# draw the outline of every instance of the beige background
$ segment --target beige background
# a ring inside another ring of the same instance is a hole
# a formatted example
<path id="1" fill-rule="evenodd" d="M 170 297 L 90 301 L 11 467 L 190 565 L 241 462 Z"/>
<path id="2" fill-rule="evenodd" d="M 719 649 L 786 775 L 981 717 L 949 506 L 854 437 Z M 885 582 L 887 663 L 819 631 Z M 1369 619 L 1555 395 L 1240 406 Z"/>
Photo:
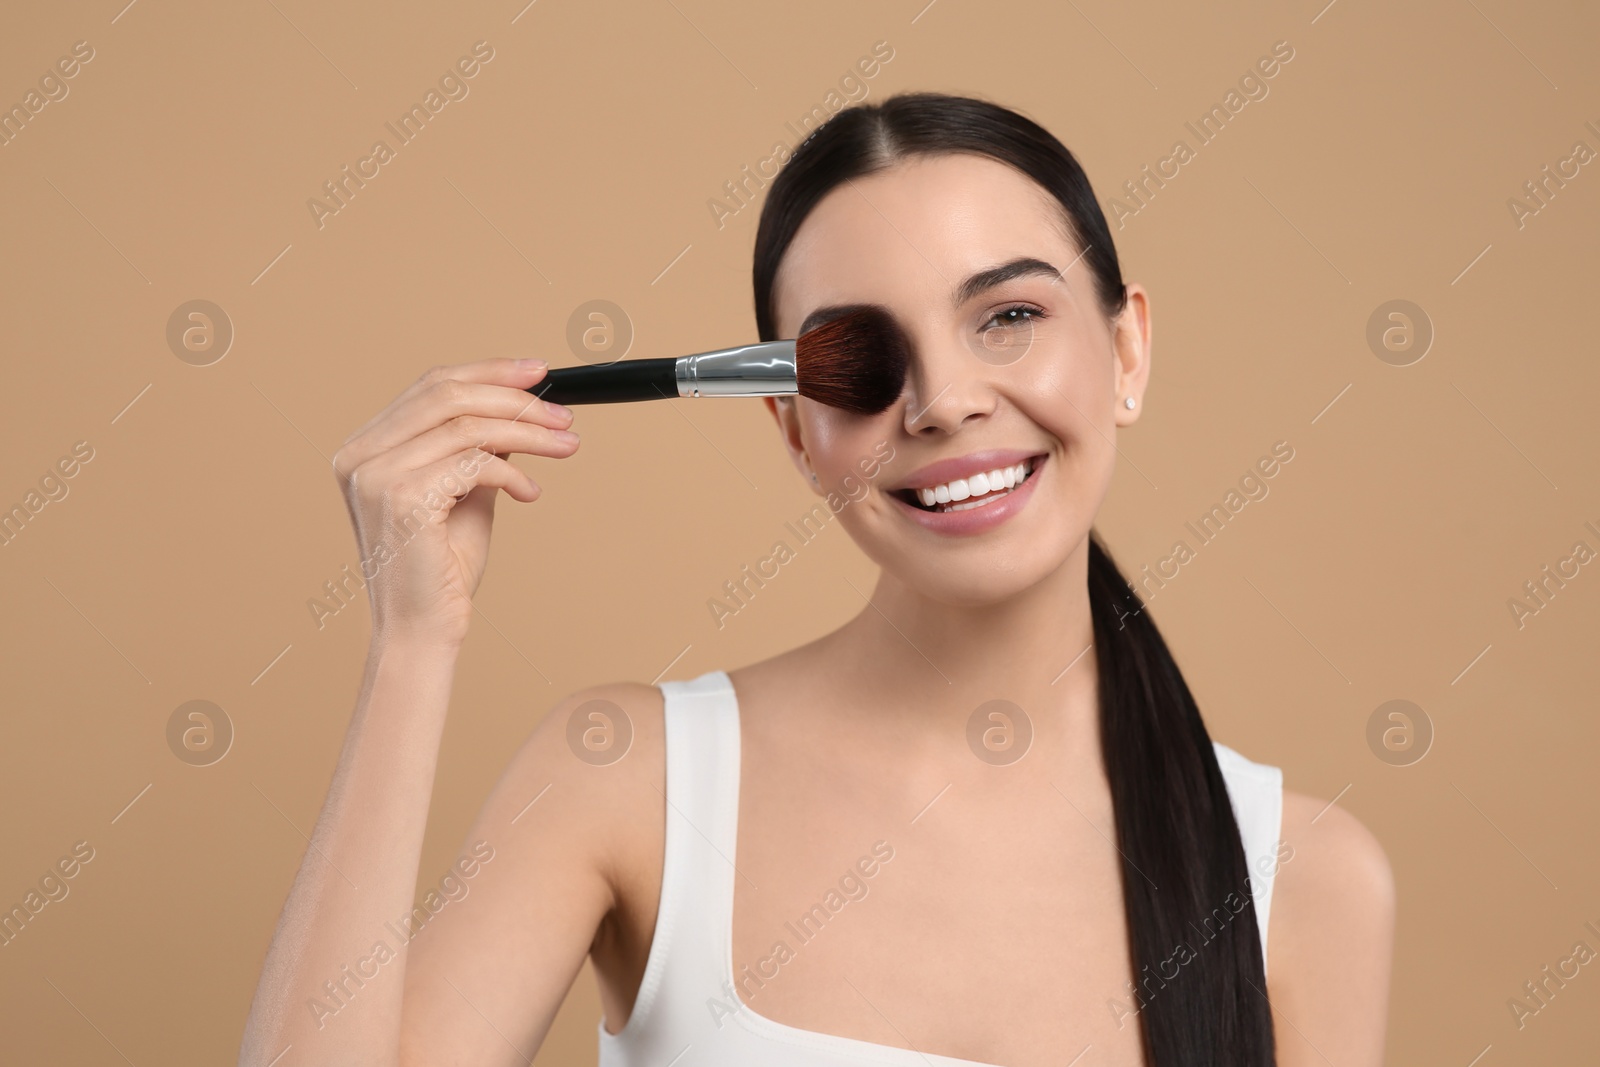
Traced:
<path id="1" fill-rule="evenodd" d="M 566 319 L 585 300 L 614 300 L 633 321 L 633 355 L 674 355 L 755 340 L 748 273 L 757 206 L 716 227 L 707 201 L 777 144 L 879 40 L 895 54 L 866 85 L 873 100 L 910 87 L 977 93 L 1032 114 L 1078 154 L 1105 203 L 1282 39 L 1296 56 L 1116 237 L 1127 275 L 1153 292 L 1155 375 L 1098 527 L 1128 572 L 1154 562 L 1279 439 L 1296 458 L 1151 604 L 1218 738 L 1364 819 L 1392 856 L 1401 900 L 1389 1050 L 1394 1063 L 1576 1063 L 1596 1056 L 1600 963 L 1587 967 L 1519 1031 L 1506 1002 L 1600 922 L 1594 699 L 1600 565 L 1590 564 L 1520 630 L 1506 602 L 1581 539 L 1600 550 L 1594 397 L 1600 165 L 1590 164 L 1519 230 L 1506 202 L 1580 140 L 1599 150 L 1598 13 L 1579 3 L 1239 4 L 1217 13 L 1186 4 L 829 3 L 799 10 L 708 0 L 326 6 L 299 0 L 14 6 L 0 35 L 0 102 L 16 102 L 79 39 L 96 55 L 0 154 L 4 374 L 0 505 L 19 503 L 57 459 L 88 440 L 93 458 L 0 554 L 5 616 L 0 903 L 9 909 L 80 839 L 96 856 L 0 955 L 0 1027 L 7 1063 L 231 1063 L 268 938 L 324 794 L 359 679 L 369 619 L 364 601 L 315 627 L 305 602 L 357 555 L 326 459 L 346 436 L 431 363 L 529 353 L 567 364 Z M 806 640 L 854 614 L 874 569 L 835 527 L 719 631 L 705 602 L 811 504 L 758 402 L 704 402 L 581 410 L 584 451 L 569 464 L 533 463 L 548 495 L 533 508 L 505 501 L 444 744 L 421 879 L 435 882 L 508 754 L 560 695 L 601 680 L 683 678 L 744 663 Z M 319 230 L 306 204 L 480 39 L 495 50 L 469 87 Z M 1391 298 L 1417 302 L 1438 334 L 1425 358 L 1405 368 L 1379 361 L 1364 339 L 1369 315 Z M 218 703 L 237 732 L 220 763 L 190 767 L 167 748 L 167 719 L 192 698 Z M 1392 767 L 1367 747 L 1368 716 L 1396 697 L 1420 704 L 1437 734 L 1421 762 Z M 166 344 L 168 316 L 194 298 L 220 304 L 237 334 L 220 363 L 188 366 Z M 593 1063 L 598 1003 L 586 969 L 538 1062 Z"/>

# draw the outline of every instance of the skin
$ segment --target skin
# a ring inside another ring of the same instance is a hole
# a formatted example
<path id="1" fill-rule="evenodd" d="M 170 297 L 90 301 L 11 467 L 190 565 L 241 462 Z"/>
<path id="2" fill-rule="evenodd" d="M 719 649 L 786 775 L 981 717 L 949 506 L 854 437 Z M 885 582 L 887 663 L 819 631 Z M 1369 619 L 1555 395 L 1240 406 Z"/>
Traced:
<path id="1" fill-rule="evenodd" d="M 739 700 L 742 738 L 733 929 L 734 966 L 757 966 L 798 917 L 880 840 L 894 850 L 854 902 L 745 1001 L 749 1010 L 791 1027 L 1011 1067 L 1059 1065 L 1089 1045 L 1083 1064 L 1143 1064 L 1137 1024 L 1110 1007 L 1131 977 L 1109 788 L 1099 754 L 1096 671 L 1086 583 L 1088 534 L 1116 467 L 1116 431 L 1137 421 L 1150 370 L 1149 294 L 1130 284 L 1125 311 L 1108 319 L 1055 202 L 1024 176 L 990 159 L 957 155 L 912 160 L 836 189 L 811 212 L 786 255 L 775 286 L 778 335 L 789 337 L 816 308 L 871 301 L 891 310 L 911 338 L 914 356 L 906 391 L 889 411 L 867 418 L 797 398 L 767 400 L 784 445 L 813 492 L 860 496 L 837 516 L 850 536 L 883 570 L 867 604 L 835 633 L 730 674 Z M 386 515 L 407 511 L 439 469 L 418 470 L 478 443 L 494 455 L 459 502 L 441 512 L 371 584 L 375 632 L 365 678 L 333 786 L 264 966 L 240 1062 L 263 1065 L 291 1042 L 296 1063 L 385 1064 L 527 1063 L 587 955 L 593 963 L 610 1032 L 629 1018 L 649 952 L 659 899 L 665 815 L 661 692 L 629 682 L 576 692 L 554 707 L 507 766 L 466 838 L 495 849 L 456 901 L 319 1028 L 306 1003 L 411 907 L 450 681 L 484 563 L 495 496 L 533 501 L 538 488 L 503 457 L 516 452 L 561 459 L 577 447 L 549 435 L 570 420 L 520 391 L 543 372 L 491 361 L 433 370 L 353 437 L 335 459 L 365 555 Z M 1339 806 L 1285 791 L 1282 856 L 1270 914 L 1268 970 L 1280 1065 L 1382 1063 L 1395 904 L 1390 865 L 1373 835 Z M 910 522 L 886 491 L 925 463 L 999 446 L 1047 454 L 1031 499 L 1011 520 L 976 537 L 943 537 Z M 616 703 L 636 731 L 627 757 L 600 768 L 573 758 L 564 731 L 571 711 L 593 698 Z M 973 708 L 996 698 L 1024 708 L 1035 734 L 1025 758 L 1001 767 L 974 758 L 965 734 Z M 1018 277 L 954 301 L 964 278 L 1022 255 L 1050 262 L 1059 274 Z M 861 497 L 859 462 L 886 442 L 894 451 Z"/>

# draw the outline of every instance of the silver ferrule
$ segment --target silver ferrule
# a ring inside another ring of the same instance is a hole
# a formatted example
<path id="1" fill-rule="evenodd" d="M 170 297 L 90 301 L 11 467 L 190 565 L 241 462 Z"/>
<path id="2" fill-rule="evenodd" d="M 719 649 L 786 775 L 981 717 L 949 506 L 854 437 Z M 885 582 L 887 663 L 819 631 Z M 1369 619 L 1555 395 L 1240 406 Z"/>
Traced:
<path id="1" fill-rule="evenodd" d="M 680 357 L 675 366 L 679 397 L 721 396 L 754 397 L 790 395 L 798 393 L 795 341 L 791 339 L 768 342 Z"/>

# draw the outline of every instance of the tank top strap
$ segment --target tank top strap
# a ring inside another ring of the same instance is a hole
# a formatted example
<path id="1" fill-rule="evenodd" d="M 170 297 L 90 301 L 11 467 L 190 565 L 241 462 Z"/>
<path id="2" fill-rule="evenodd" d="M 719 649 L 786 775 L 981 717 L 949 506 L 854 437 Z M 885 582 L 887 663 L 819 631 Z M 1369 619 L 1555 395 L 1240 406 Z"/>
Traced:
<path id="1" fill-rule="evenodd" d="M 1249 893 L 1254 902 L 1263 958 L 1264 974 L 1272 893 L 1279 862 L 1281 837 L 1283 772 L 1279 767 L 1255 762 L 1215 740 L 1213 744 L 1238 826 L 1248 869 Z"/>
<path id="2" fill-rule="evenodd" d="M 602 1061 L 641 1063 L 640 1052 L 703 1046 L 708 1023 L 715 1029 L 721 1013 L 738 1004 L 729 988 L 733 866 L 736 843 L 740 763 L 739 717 L 733 687 L 726 673 L 717 669 L 693 679 L 660 683 L 663 696 L 666 816 L 662 884 L 655 929 L 643 977 L 630 1018 L 619 1035 L 609 1035 L 601 1025 Z"/>

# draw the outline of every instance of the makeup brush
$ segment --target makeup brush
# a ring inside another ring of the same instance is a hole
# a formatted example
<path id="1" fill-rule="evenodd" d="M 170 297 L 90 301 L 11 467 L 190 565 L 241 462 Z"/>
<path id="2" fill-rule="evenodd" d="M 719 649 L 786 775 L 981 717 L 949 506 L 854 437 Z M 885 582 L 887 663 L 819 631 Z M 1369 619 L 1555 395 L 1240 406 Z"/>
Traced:
<path id="1" fill-rule="evenodd" d="M 909 361 L 909 342 L 892 317 L 880 307 L 864 305 L 852 308 L 792 340 L 779 340 L 685 356 L 618 361 L 608 365 L 552 369 L 528 391 L 548 401 L 563 404 L 607 403 L 704 396 L 749 397 L 800 395 L 830 406 L 868 415 L 884 412 L 901 394 Z"/>

